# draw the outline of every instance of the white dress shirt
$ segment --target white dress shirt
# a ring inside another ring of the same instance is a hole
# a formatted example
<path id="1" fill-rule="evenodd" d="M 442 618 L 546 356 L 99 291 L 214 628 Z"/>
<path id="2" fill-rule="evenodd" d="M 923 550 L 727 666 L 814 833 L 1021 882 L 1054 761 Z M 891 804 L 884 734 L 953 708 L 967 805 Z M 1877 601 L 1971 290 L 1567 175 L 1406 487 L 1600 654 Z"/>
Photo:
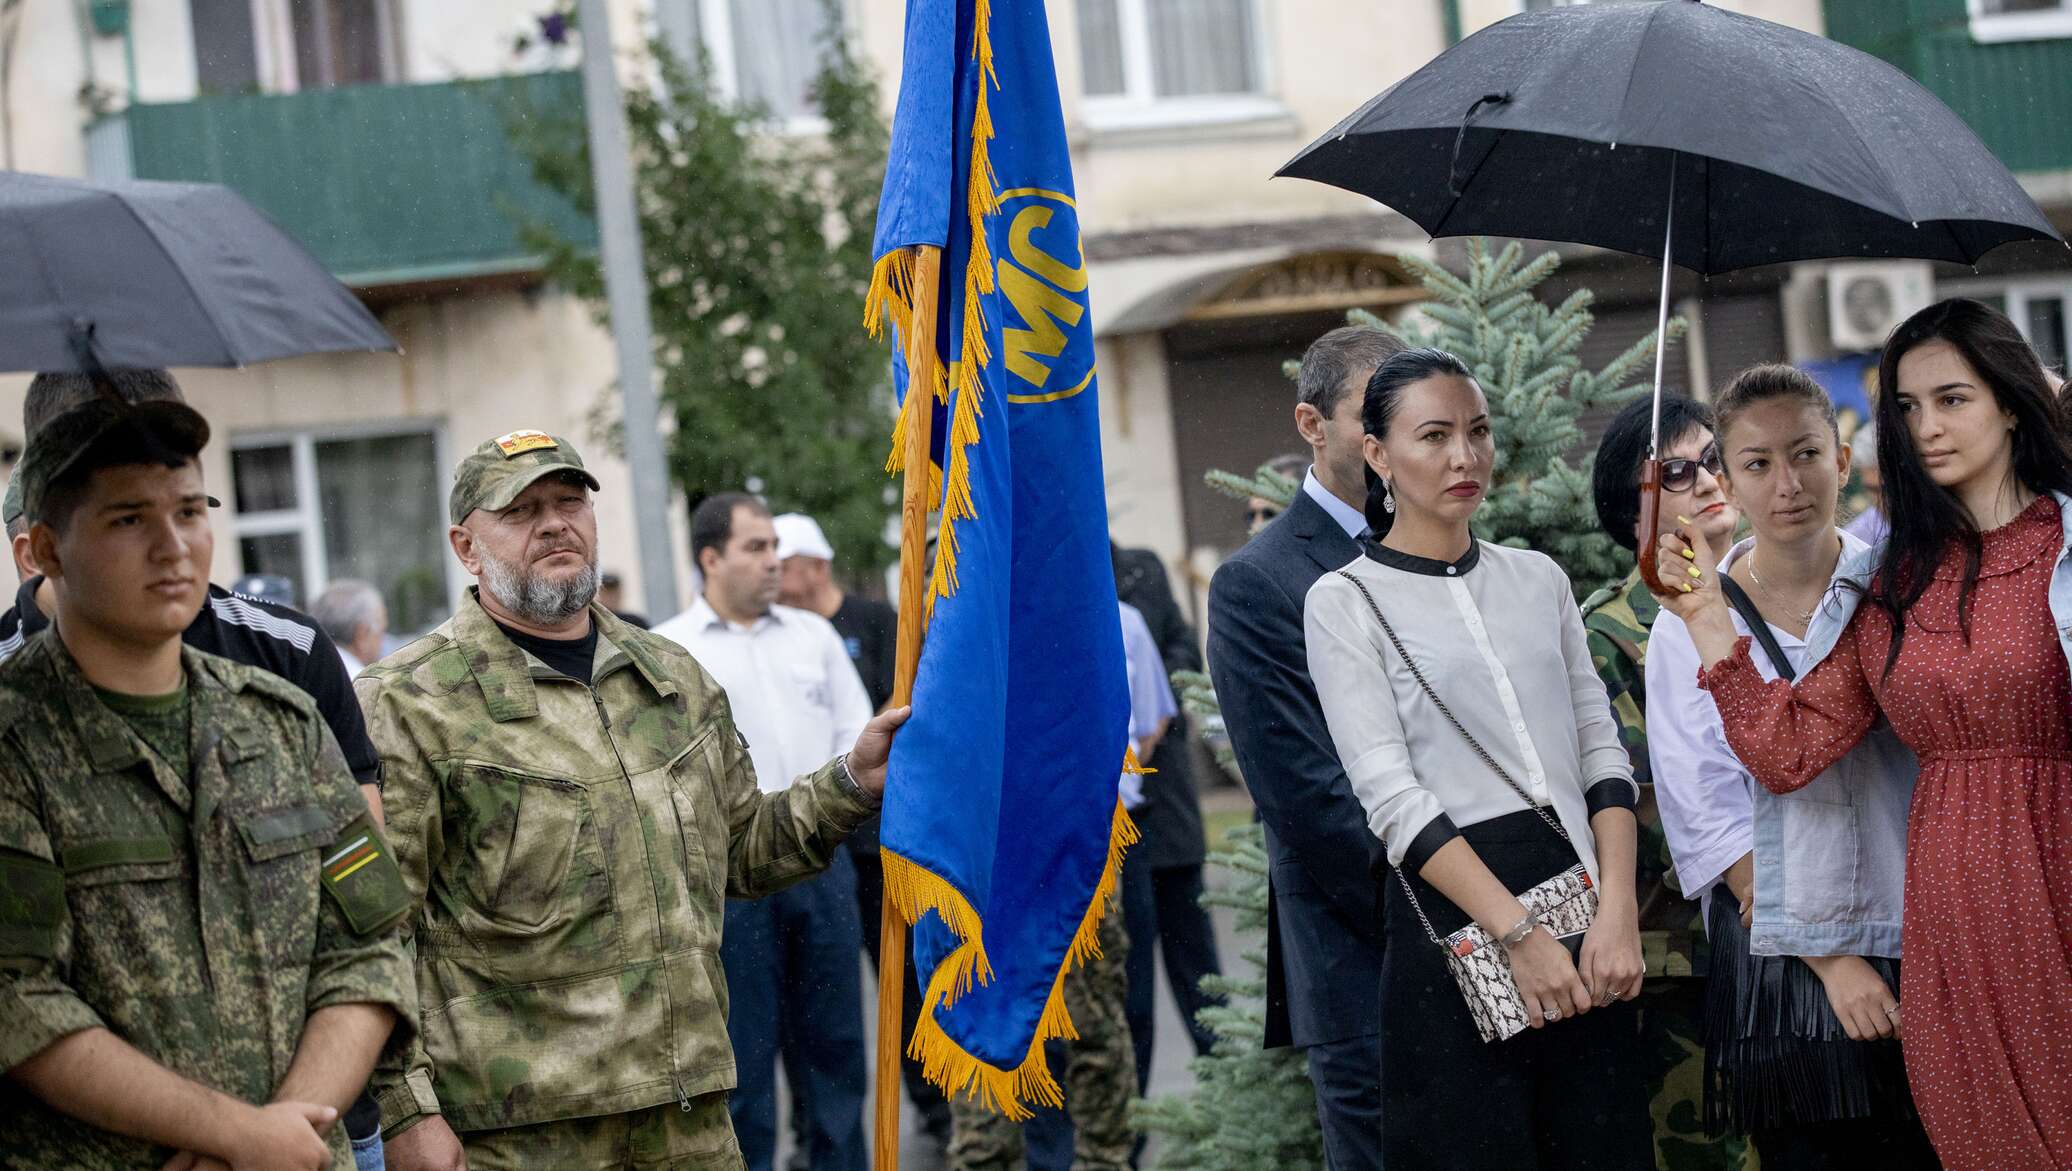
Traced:
<path id="1" fill-rule="evenodd" d="M 1346 566 L 1367 589 L 1440 699 L 1536 805 L 1551 806 L 1593 877 L 1599 872 L 1589 816 L 1600 807 L 1634 807 L 1638 793 L 1604 686 L 1595 672 L 1568 579 L 1551 559 L 1536 552 L 1477 542 L 1459 562 L 1444 563 L 1381 549 Z M 1462 826 L 1525 810 L 1522 798 L 1500 779 L 1424 693 L 1351 582 L 1328 572 L 1308 592 L 1304 614 L 1308 661 L 1326 721 L 1349 781 L 1394 864 L 1419 867 Z"/>
<path id="2" fill-rule="evenodd" d="M 1664 608 L 1650 632 L 1645 663 L 1647 739 L 1657 806 L 1681 887 L 1687 898 L 1704 899 L 1733 863 L 1754 848 L 1752 778 L 1729 747 L 1713 696 L 1697 687 L 1700 659 L 1685 622 Z M 1796 673 L 1806 667 L 1807 645 L 1801 638 L 1771 623 L 1769 629 Z M 1824 599 L 1835 592 L 1843 567 L 1869 546 L 1846 530 L 1839 532 L 1843 550 Z M 1829 771 L 1889 768 L 1883 755 L 1852 752 Z M 1722 575 L 1756 546 L 1751 536 L 1733 546 L 1717 568 Z M 1759 643 L 1751 645 L 1751 658 L 1764 679 L 1773 680 L 1780 676 Z M 1738 610 L 1728 609 L 1737 637 L 1752 633 Z"/>
<path id="3" fill-rule="evenodd" d="M 723 620 L 702 596 L 691 608 L 652 629 L 686 649 L 726 692 L 736 726 L 746 740 L 760 790 L 779 792 L 851 747 L 873 713 L 868 695 L 841 639 L 829 622 L 812 612 L 779 605 L 745 628 Z"/>
<path id="4" fill-rule="evenodd" d="M 1363 511 L 1346 503 L 1321 484 L 1312 464 L 1305 474 L 1302 490 L 1322 507 L 1325 511 L 1345 532 L 1348 537 L 1358 540 L 1370 530 Z"/>
<path id="5" fill-rule="evenodd" d="M 1130 604 L 1119 602 L 1130 704 L 1129 736 L 1132 746 L 1140 748 L 1147 739 L 1161 732 L 1178 710 L 1155 639 L 1140 611 Z M 1126 809 L 1135 810 L 1144 804 L 1143 775 L 1123 772 L 1119 782 L 1119 791 Z"/>

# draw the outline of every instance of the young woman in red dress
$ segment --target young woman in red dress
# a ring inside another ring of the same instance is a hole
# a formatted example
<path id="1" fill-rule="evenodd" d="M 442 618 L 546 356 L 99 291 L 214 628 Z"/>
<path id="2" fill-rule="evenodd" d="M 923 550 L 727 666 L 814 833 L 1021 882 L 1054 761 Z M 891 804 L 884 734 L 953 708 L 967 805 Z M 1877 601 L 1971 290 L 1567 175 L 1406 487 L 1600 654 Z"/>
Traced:
<path id="1" fill-rule="evenodd" d="M 1897 330 L 1883 351 L 1875 418 L 1891 537 L 1856 564 L 1841 604 L 1854 609 L 1834 646 L 1795 683 L 1764 682 L 1732 625 L 1713 570 L 1717 556 L 1689 526 L 1662 540 L 1662 577 L 1684 583 L 1662 600 L 1688 624 L 1732 748 L 1755 777 L 1773 792 L 1796 790 L 1836 762 L 1882 717 L 1922 761 L 1909 815 L 1899 1022 L 1912 1092 L 1942 1161 L 1955 1171 L 2072 1167 L 2072 655 L 2072 567 L 2065 544 L 2072 517 L 2072 454 L 2056 398 L 2035 355 L 2006 316 L 1975 301 L 1952 299 L 1918 313 Z"/>

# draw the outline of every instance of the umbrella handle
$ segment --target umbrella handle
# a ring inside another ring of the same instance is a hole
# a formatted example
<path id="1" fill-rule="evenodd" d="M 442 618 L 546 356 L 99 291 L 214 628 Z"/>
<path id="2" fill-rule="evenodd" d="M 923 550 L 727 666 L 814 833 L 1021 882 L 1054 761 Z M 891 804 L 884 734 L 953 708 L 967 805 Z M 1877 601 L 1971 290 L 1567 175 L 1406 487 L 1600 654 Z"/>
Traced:
<path id="1" fill-rule="evenodd" d="M 1639 525 L 1644 535 L 1639 552 L 1638 571 L 1644 583 L 1657 595 L 1669 592 L 1660 577 L 1658 566 L 1660 500 L 1661 496 L 1661 460 L 1649 457 L 1641 466 Z"/>

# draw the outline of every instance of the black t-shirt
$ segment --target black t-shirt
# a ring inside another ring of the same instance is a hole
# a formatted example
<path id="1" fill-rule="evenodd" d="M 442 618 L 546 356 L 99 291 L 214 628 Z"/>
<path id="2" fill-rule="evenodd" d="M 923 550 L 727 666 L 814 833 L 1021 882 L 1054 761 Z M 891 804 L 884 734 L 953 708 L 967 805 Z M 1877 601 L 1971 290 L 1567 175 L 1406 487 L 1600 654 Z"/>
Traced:
<path id="1" fill-rule="evenodd" d="M 276 674 L 310 695 L 333 735 L 355 780 L 362 784 L 379 784 L 380 759 L 366 732 L 364 718 L 337 648 L 313 619 L 293 609 L 210 585 L 205 603 L 182 637 L 187 646 Z M 50 624 L 33 599 L 43 577 L 37 575 L 21 585 L 15 605 L 0 616 L 0 662 L 10 657 Z"/>
<path id="2" fill-rule="evenodd" d="M 890 605 L 853 594 L 847 594 L 830 621 L 842 639 L 848 654 L 862 679 L 874 711 L 885 706 L 893 693 L 896 659 L 897 613 Z"/>
<path id="3" fill-rule="evenodd" d="M 591 681 L 597 635 L 597 625 L 592 621 L 585 636 L 574 639 L 548 639 L 518 631 L 500 622 L 495 624 L 512 642 L 564 676 L 588 685 Z"/>

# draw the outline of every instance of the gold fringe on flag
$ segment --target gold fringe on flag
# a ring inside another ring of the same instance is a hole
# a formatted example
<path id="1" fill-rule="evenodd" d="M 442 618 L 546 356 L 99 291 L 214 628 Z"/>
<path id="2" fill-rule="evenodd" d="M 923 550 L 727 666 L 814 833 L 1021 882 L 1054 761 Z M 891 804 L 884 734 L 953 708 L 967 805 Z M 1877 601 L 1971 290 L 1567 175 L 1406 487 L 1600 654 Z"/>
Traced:
<path id="1" fill-rule="evenodd" d="M 968 448 L 978 442 L 983 390 L 981 375 L 990 360 L 982 298 L 995 292 L 995 274 L 984 223 L 999 212 L 997 177 L 990 162 L 990 143 L 996 134 L 990 112 L 990 92 L 999 86 L 990 39 L 990 0 L 974 0 L 973 56 L 980 73 L 971 131 L 970 170 L 966 198 L 971 239 L 965 275 L 960 354 L 934 388 L 937 402 L 949 403 L 952 385 L 956 393 L 949 432 L 944 441 L 945 458 L 939 487 L 931 478 L 931 499 L 943 510 L 929 601 L 955 593 L 957 586 L 955 524 L 977 516 L 970 488 Z M 910 335 L 915 297 L 912 251 L 901 247 L 885 254 L 874 267 L 864 310 L 865 326 L 872 337 L 879 336 L 888 317 L 903 338 Z M 895 427 L 887 472 L 903 470 L 904 438 L 917 397 L 910 387 Z"/>
<path id="2" fill-rule="evenodd" d="M 920 1016 L 907 1054 L 922 1064 L 925 1077 L 951 1095 L 974 1097 L 984 1106 L 1018 1122 L 1031 1117 L 1030 1102 L 1055 1107 L 1063 1105 L 1062 1091 L 1048 1067 L 1043 1049 L 1049 1039 L 1079 1039 L 1064 1000 L 1064 981 L 1072 971 L 1102 956 L 1098 933 L 1103 916 L 1114 912 L 1125 853 L 1141 836 L 1119 799 L 1113 813 L 1108 856 L 1092 897 L 1055 977 L 1026 1057 L 1016 1069 L 1001 1069 L 971 1055 L 945 1032 L 936 1018 L 937 1009 L 947 1007 L 971 987 L 972 952 L 984 960 L 979 931 L 975 931 L 940 964 L 923 994 Z M 1124 770 L 1138 775 L 1153 772 L 1139 763 L 1132 749 L 1126 751 Z M 887 884 L 892 884 L 892 867 L 887 868 Z M 980 981 L 990 982 L 990 970 Z"/>

